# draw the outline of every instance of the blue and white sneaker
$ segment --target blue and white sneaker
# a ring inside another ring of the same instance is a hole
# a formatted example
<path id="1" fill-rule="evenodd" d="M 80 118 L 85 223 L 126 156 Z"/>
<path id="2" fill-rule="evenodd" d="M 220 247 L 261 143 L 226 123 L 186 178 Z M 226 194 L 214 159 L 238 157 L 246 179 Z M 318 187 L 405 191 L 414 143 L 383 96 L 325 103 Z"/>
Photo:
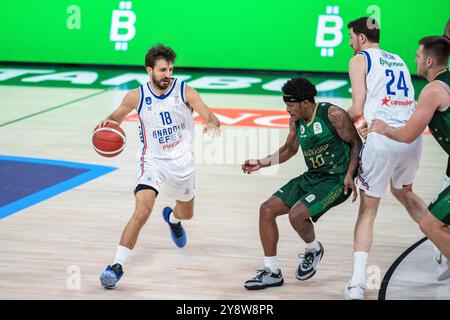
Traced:
<path id="1" fill-rule="evenodd" d="M 122 270 L 122 266 L 118 263 L 117 263 L 112 266 L 108 265 L 106 269 L 100 276 L 100 281 L 103 287 L 107 289 L 113 289 L 124 273 Z"/>
<path id="2" fill-rule="evenodd" d="M 162 214 L 164 219 L 168 224 L 170 228 L 171 236 L 172 239 L 177 246 L 181 248 L 185 246 L 186 244 L 186 235 L 185 231 L 180 222 L 174 224 L 169 222 L 169 217 L 172 212 L 173 212 L 172 208 L 166 206 L 163 210 Z"/>

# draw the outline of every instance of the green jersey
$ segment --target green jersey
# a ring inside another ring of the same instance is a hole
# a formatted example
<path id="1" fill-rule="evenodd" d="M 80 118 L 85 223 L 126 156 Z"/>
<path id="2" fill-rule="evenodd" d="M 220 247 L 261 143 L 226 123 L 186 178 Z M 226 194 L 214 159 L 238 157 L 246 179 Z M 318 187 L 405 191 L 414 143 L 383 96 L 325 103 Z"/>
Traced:
<path id="1" fill-rule="evenodd" d="M 430 131 L 434 137 L 444 150 L 450 155 L 450 106 L 446 106 L 446 107 L 436 110 L 429 124 Z M 434 79 L 444 83 L 450 92 L 450 72 L 447 70 Z"/>
<path id="2" fill-rule="evenodd" d="M 345 174 L 348 168 L 350 155 L 350 146 L 342 140 L 340 138 L 328 117 L 328 111 L 331 103 L 319 103 L 316 107 L 311 121 L 307 123 L 303 120 L 296 120 L 297 135 L 309 172 L 324 174 L 338 175 Z"/>

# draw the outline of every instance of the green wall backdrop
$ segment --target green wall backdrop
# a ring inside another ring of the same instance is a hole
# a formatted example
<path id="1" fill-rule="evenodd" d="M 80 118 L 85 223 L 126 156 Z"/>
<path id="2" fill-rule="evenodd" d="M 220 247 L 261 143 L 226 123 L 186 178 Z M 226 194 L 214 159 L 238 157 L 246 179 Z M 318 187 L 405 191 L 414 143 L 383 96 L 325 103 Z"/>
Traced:
<path id="1" fill-rule="evenodd" d="M 381 47 L 402 56 L 413 74 L 415 53 L 418 39 L 428 35 L 442 35 L 450 10 L 450 2 L 441 0 L 413 1 L 363 0 L 359 1 L 337 0 L 300 0 L 250 1 L 238 0 L 216 1 L 207 0 L 189 1 L 158 1 L 148 0 L 130 1 L 108 0 L 64 0 L 44 1 L 19 0 L 3 2 L 0 14 L 0 61 L 69 63 L 124 65 L 143 65 L 146 51 L 154 43 L 163 43 L 173 47 L 178 55 L 176 66 L 181 67 L 312 71 L 335 72 L 346 72 L 349 58 L 354 54 L 348 44 L 349 38 L 347 24 L 350 20 L 363 16 L 371 16 L 380 20 L 381 28 Z"/>

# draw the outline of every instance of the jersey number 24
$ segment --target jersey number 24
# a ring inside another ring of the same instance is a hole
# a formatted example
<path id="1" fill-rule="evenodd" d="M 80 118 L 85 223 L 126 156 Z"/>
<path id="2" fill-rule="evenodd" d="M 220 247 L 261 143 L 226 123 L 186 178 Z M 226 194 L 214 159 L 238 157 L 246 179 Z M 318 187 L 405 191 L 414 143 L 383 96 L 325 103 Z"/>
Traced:
<path id="1" fill-rule="evenodd" d="M 391 89 L 392 85 L 394 85 L 396 78 L 394 71 L 390 69 L 385 69 L 385 73 L 387 77 L 390 77 L 390 81 L 386 84 L 386 87 L 387 95 L 396 95 L 396 92 Z M 406 97 L 408 96 L 408 92 L 409 90 L 406 83 L 403 71 L 400 71 L 398 80 L 397 85 L 397 89 L 400 91 L 404 91 L 404 96 Z"/>

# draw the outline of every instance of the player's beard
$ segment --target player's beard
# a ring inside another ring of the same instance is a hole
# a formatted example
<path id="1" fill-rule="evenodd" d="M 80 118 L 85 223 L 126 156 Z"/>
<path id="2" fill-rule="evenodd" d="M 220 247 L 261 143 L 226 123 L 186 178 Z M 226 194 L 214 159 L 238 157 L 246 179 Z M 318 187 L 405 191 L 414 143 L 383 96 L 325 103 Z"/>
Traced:
<path id="1" fill-rule="evenodd" d="M 170 78 L 162 78 L 162 79 L 158 81 L 155 77 L 152 77 L 153 84 L 160 90 L 166 90 L 170 83 Z M 161 82 L 166 79 L 169 82 Z"/>
<path id="2" fill-rule="evenodd" d="M 424 62 L 421 62 L 417 63 L 417 76 L 419 77 L 426 78 L 427 76 L 427 70 Z"/>
<path id="3" fill-rule="evenodd" d="M 358 54 L 361 50 L 359 44 L 357 43 L 355 44 L 354 44 L 351 46 L 354 52 L 354 55 Z"/>

